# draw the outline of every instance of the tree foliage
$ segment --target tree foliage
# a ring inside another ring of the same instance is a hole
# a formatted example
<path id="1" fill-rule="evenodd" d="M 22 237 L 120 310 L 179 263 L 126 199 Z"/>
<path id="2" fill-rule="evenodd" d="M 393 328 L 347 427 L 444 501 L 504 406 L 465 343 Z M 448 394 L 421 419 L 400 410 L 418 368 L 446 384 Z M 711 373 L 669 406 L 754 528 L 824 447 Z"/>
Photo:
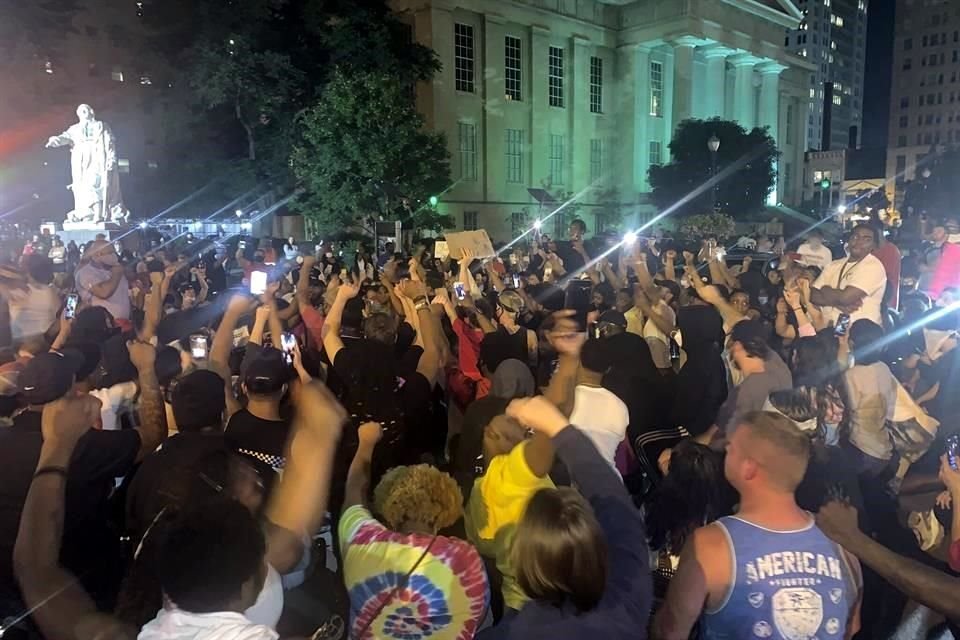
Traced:
<path id="1" fill-rule="evenodd" d="M 201 108 L 201 122 L 194 128 L 201 133 L 215 132 L 207 170 L 230 174 L 233 194 L 253 188 L 273 188 L 289 193 L 294 187 L 291 157 L 298 136 L 297 116 L 320 102 L 336 68 L 354 71 L 380 72 L 409 81 L 429 79 L 440 66 L 432 50 L 411 41 L 409 29 L 396 18 L 384 0 L 169 0 L 152 4 L 146 15 L 152 28 L 155 45 L 187 79 L 192 101 Z M 193 161 L 200 150 L 190 149 Z"/>
<path id="2" fill-rule="evenodd" d="M 339 228 L 361 224 L 370 216 L 389 219 L 394 217 L 409 202 L 409 220 L 415 228 L 440 229 L 452 222 L 429 207 L 429 196 L 439 194 L 449 186 L 449 155 L 443 135 L 423 131 L 423 118 L 415 109 L 409 86 L 396 77 L 382 72 L 348 72 L 339 70 L 327 85 L 320 100 L 297 118 L 297 129 L 300 139 L 293 152 L 291 162 L 294 173 L 306 192 L 297 206 L 304 214 L 317 219 L 323 228 Z"/>
<path id="3" fill-rule="evenodd" d="M 650 167 L 649 176 L 654 204 L 662 210 L 676 205 L 676 214 L 682 216 L 710 213 L 713 200 L 713 189 L 706 185 L 713 174 L 712 155 L 706 143 L 714 134 L 720 141 L 717 157 L 717 174 L 721 177 L 716 187 L 717 210 L 738 218 L 749 215 L 761 209 L 775 183 L 775 162 L 779 154 L 775 142 L 766 129 L 755 128 L 748 133 L 739 123 L 714 118 L 709 120 L 692 119 L 681 122 L 669 146 L 672 160 L 669 164 Z"/>

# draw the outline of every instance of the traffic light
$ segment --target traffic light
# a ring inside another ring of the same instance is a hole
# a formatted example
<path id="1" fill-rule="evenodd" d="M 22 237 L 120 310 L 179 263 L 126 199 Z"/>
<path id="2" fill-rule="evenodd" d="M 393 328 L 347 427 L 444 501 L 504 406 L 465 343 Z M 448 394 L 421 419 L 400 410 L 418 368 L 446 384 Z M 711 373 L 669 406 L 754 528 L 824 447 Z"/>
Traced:
<path id="1" fill-rule="evenodd" d="M 830 189 L 831 185 L 831 180 L 827 178 L 824 178 L 820 183 L 820 187 L 824 190 Z"/>
<path id="2" fill-rule="evenodd" d="M 435 207 L 437 206 L 439 202 L 439 198 L 434 195 L 429 197 L 429 203 L 431 207 Z"/>

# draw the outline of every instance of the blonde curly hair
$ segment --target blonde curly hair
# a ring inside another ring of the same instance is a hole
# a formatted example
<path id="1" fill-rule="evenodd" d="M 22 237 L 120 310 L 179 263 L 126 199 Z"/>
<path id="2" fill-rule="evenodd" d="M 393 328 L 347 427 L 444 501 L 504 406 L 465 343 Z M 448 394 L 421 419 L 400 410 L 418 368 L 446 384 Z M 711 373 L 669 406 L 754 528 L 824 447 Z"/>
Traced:
<path id="1" fill-rule="evenodd" d="M 403 523 L 413 521 L 433 527 L 435 531 L 451 526 L 463 515 L 461 491 L 457 483 L 451 476 L 428 464 L 391 468 L 383 477 L 374 491 L 373 509 L 391 529 L 397 530 Z"/>

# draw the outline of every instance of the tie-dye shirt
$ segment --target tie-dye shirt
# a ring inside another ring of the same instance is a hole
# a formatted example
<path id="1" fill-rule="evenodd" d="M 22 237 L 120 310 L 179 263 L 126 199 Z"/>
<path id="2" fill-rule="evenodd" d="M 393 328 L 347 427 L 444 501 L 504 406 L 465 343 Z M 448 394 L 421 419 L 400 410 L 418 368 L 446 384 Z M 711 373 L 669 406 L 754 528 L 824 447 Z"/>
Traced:
<path id="1" fill-rule="evenodd" d="M 432 536 L 421 534 L 403 534 L 386 529 L 365 507 L 357 505 L 347 509 L 339 522 L 339 532 L 345 581 L 349 593 L 351 609 L 351 638 L 359 640 L 396 638 L 402 640 L 471 640 L 483 620 L 489 604 L 489 588 L 483 563 L 479 554 L 469 543 L 458 539 L 439 536 L 431 544 Z M 405 587 L 396 591 L 396 586 L 416 564 Z"/>

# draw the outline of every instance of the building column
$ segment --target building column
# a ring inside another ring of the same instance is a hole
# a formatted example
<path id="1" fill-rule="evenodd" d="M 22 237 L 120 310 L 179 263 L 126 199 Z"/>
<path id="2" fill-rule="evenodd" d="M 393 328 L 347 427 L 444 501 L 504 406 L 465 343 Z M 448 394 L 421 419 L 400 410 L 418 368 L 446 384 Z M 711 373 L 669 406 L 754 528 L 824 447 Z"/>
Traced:
<path id="1" fill-rule="evenodd" d="M 617 86 L 624 88 L 617 94 L 618 130 L 620 134 L 616 148 L 617 162 L 621 179 L 625 191 L 622 195 L 630 201 L 634 201 L 638 192 L 646 191 L 646 174 L 648 163 L 648 116 L 650 107 L 649 84 L 650 48 L 634 45 L 628 45 L 617 49 Z"/>
<path id="2" fill-rule="evenodd" d="M 673 46 L 674 59 L 673 104 L 673 125 L 677 126 L 681 122 L 692 117 L 693 72 L 694 54 L 697 40 L 691 36 L 684 36 L 671 42 Z"/>
<path id="3" fill-rule="evenodd" d="M 525 181 L 530 185 L 539 186 L 541 181 L 549 175 L 549 109 L 547 67 L 550 29 L 535 25 L 530 28 L 531 38 L 530 53 L 527 57 L 528 63 L 523 67 L 529 80 L 524 80 L 523 87 L 530 99 L 531 105 L 528 129 L 530 131 L 527 158 L 529 162 L 525 175 L 530 177 Z"/>
<path id="4" fill-rule="evenodd" d="M 754 110 L 754 91 L 753 80 L 754 68 L 759 60 L 753 56 L 746 54 L 741 54 L 728 59 L 735 70 L 733 109 L 732 118 L 749 132 L 755 125 Z"/>
<path id="5" fill-rule="evenodd" d="M 706 62 L 705 91 L 707 97 L 706 106 L 707 117 L 713 117 L 726 118 L 726 60 L 734 52 L 730 48 L 715 46 L 703 51 Z"/>
<path id="6" fill-rule="evenodd" d="M 761 73 L 760 111 L 758 115 L 758 125 L 769 127 L 770 133 L 779 146 L 781 142 L 779 138 L 780 104 L 780 74 L 788 67 L 775 62 L 768 62 L 759 66 L 757 70 Z"/>
<path id="7" fill-rule="evenodd" d="M 571 87 L 568 106 L 570 139 L 568 146 L 568 170 L 570 190 L 576 192 L 589 184 L 590 154 L 590 143 L 592 127 L 592 120 L 589 116 L 589 77 L 590 69 L 589 60 L 591 52 L 590 41 L 578 35 L 573 35 L 570 42 L 572 55 L 569 75 Z"/>
<path id="8" fill-rule="evenodd" d="M 502 16 L 495 14 L 484 14 L 483 19 L 483 40 L 484 46 L 483 67 L 479 66 L 476 81 L 481 88 L 481 95 L 487 105 L 503 105 L 505 101 L 504 56 L 504 21 Z M 491 192 L 496 193 L 505 182 L 503 155 L 504 140 L 503 118 L 491 118 L 489 110 L 483 109 L 481 119 L 477 124 L 478 177 L 486 200 Z"/>
<path id="9" fill-rule="evenodd" d="M 780 74 L 788 67 L 775 62 L 766 62 L 758 67 L 762 80 L 760 92 L 760 108 L 757 117 L 759 126 L 767 127 L 778 148 L 783 147 L 779 132 L 780 114 Z M 781 166 L 778 160 L 775 160 L 775 165 L 777 178 L 775 187 L 768 197 L 768 204 L 775 205 L 782 200 L 781 196 L 783 181 L 780 171 Z"/>

